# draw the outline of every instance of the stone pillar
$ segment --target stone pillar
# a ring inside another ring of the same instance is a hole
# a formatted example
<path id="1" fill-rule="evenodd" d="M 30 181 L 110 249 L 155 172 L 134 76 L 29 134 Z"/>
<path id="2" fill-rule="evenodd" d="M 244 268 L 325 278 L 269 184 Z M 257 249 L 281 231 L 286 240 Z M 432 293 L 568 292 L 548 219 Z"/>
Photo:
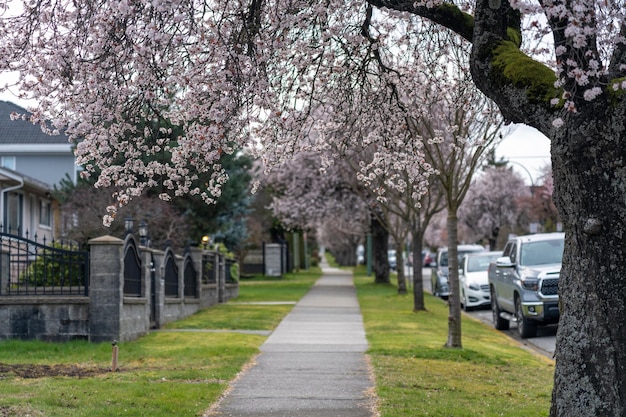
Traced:
<path id="1" fill-rule="evenodd" d="M 163 263 L 164 259 L 164 251 L 153 250 L 152 254 L 154 258 L 155 278 L 154 282 L 155 286 L 155 304 L 154 308 L 156 309 L 156 327 L 159 328 L 166 323 L 165 314 L 165 294 L 164 271 Z"/>
<path id="2" fill-rule="evenodd" d="M 115 340 L 120 340 L 121 324 L 121 317 L 123 302 L 123 247 L 124 241 L 118 238 L 110 236 L 104 236 L 89 240 L 90 252 L 90 283 L 89 296 L 90 300 L 89 317 L 89 341 L 94 342 L 111 342 Z"/>
<path id="3" fill-rule="evenodd" d="M 204 251 L 202 248 L 194 247 L 190 249 L 190 254 L 196 274 L 197 297 L 201 299 L 203 298 L 202 289 L 202 278 L 203 272 L 202 263 L 202 259 Z"/>
<path id="4" fill-rule="evenodd" d="M 144 295 L 148 301 L 147 313 L 150 318 L 149 328 L 159 328 L 161 310 L 158 303 L 161 298 L 158 296 L 157 289 L 157 284 L 156 261 L 154 255 L 154 250 L 145 248 L 142 249 L 142 262 L 144 281 L 145 294 Z"/>

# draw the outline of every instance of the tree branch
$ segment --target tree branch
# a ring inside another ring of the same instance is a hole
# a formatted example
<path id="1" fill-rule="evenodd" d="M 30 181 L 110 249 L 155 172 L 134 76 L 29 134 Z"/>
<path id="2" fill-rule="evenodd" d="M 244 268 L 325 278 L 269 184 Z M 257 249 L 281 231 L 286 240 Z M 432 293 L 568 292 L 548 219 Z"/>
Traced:
<path id="1" fill-rule="evenodd" d="M 552 69 L 524 54 L 519 48 L 521 44 L 521 17 L 520 12 L 512 8 L 507 0 L 477 0 L 474 17 L 464 12 L 454 5 L 448 3 L 432 8 L 416 5 L 413 1 L 401 0 L 367 0 L 372 5 L 410 13 L 423 17 L 448 28 L 472 44 L 471 70 L 474 81 L 480 90 L 497 103 L 506 121 L 525 123 L 537 128 L 547 134 L 553 129 L 552 123 L 556 109 L 550 103 L 551 99 L 560 96 L 560 92 L 555 87 L 556 76 Z"/>
<path id="2" fill-rule="evenodd" d="M 450 3 L 446 3 L 436 7 L 417 6 L 413 0 L 368 0 L 368 3 L 377 7 L 383 7 L 398 11 L 403 11 L 424 17 L 449 29 L 458 34 L 465 39 L 471 42 L 473 38 L 474 19 L 472 15 L 464 12 L 455 5 Z"/>
<path id="3" fill-rule="evenodd" d="M 530 125 L 537 128 L 547 134 L 553 129 L 552 125 L 555 109 L 549 101 L 560 94 L 555 87 L 556 75 L 552 69 L 524 54 L 519 48 L 521 42 L 521 23 L 519 11 L 513 9 L 506 0 L 498 1 L 480 0 L 476 2 L 474 35 L 471 65 L 472 75 L 477 87 L 497 104 L 506 120 Z M 520 36 L 519 40 L 514 38 L 516 34 Z"/>

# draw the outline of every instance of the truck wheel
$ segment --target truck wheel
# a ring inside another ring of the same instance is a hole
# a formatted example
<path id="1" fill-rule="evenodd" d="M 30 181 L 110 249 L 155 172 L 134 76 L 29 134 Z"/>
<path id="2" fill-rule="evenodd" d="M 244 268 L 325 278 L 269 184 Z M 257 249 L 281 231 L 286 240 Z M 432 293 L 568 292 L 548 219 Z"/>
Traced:
<path id="1" fill-rule="evenodd" d="M 537 332 L 537 324 L 531 320 L 527 319 L 523 316 L 520 297 L 517 296 L 515 304 L 515 314 L 517 321 L 518 331 L 520 338 L 531 338 L 536 336 Z"/>
<path id="2" fill-rule="evenodd" d="M 495 290 L 491 289 L 491 305 L 492 315 L 494 326 L 496 330 L 508 330 L 510 326 L 509 320 L 505 319 L 500 316 L 500 311 L 495 294 Z"/>

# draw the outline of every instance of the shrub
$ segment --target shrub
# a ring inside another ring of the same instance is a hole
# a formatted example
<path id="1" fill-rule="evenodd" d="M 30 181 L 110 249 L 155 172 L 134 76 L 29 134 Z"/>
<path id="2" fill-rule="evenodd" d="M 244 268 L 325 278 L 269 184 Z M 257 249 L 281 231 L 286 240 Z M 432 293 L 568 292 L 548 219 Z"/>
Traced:
<path id="1" fill-rule="evenodd" d="M 32 286 L 77 286 L 84 285 L 85 271 L 84 255 L 71 250 L 69 246 L 54 242 L 50 248 L 43 249 L 36 254 L 36 258 L 21 275 L 20 282 Z"/>

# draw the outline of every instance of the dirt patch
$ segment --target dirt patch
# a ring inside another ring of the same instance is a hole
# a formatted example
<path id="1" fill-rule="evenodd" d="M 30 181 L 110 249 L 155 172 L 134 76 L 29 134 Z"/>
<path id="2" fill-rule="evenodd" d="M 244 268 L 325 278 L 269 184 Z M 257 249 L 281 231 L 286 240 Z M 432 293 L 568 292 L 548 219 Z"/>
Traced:
<path id="1" fill-rule="evenodd" d="M 6 407 L 0 407 L 0 417 L 45 417 L 45 414 L 37 410 L 32 409 L 29 405 L 22 405 L 24 406 Z"/>
<path id="2" fill-rule="evenodd" d="M 9 376 L 15 376 L 23 378 L 35 378 L 60 376 L 75 377 L 89 377 L 110 372 L 110 370 L 105 368 L 85 367 L 73 364 L 45 365 L 21 364 L 6 364 L 0 363 L 0 378 L 5 378 Z M 0 416 L 3 416 L 3 410 L 0 408 Z"/>

